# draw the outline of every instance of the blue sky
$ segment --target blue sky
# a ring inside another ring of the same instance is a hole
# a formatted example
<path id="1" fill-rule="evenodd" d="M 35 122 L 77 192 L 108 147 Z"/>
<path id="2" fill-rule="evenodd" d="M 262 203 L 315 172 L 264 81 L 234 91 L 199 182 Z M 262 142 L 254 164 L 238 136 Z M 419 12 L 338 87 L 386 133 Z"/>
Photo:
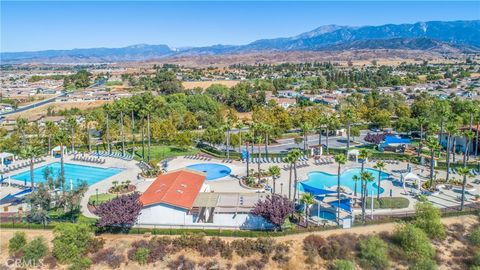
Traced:
<path id="1" fill-rule="evenodd" d="M 193 2 L 133 2 L 121 1 L 91 2 L 57 1 L 43 2 L 5 1 L 1 0 L 1 52 L 102 47 L 119 47 L 142 43 L 153 44 L 166 44 L 173 47 L 194 46 L 205 46 L 217 44 L 245 44 L 257 39 L 293 36 L 313 29 L 321 25 L 334 24 L 356 26 L 407 23 L 434 20 L 465 20 L 480 19 L 480 1 L 460 2 L 435 1 L 419 2 L 407 1 L 401 2 L 385 1 L 363 2 L 359 1 L 347 2 L 343 1 L 331 2 Z"/>

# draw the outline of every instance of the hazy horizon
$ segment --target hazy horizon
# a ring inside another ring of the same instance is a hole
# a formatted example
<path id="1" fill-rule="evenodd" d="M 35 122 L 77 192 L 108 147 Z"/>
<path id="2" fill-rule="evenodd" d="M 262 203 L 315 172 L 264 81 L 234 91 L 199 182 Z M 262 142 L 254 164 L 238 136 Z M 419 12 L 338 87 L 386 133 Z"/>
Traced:
<path id="1" fill-rule="evenodd" d="M 296 36 L 322 26 L 332 24 L 348 26 L 358 26 L 415 23 L 421 21 L 441 21 L 478 20 L 480 3 L 476 2 L 354 2 L 122 2 L 35 2 L 1 1 L 1 52 L 12 52 L 93 48 L 116 48 L 142 44 L 158 45 L 163 44 L 172 48 L 209 46 L 218 44 L 229 45 L 242 45 L 260 39 Z"/>

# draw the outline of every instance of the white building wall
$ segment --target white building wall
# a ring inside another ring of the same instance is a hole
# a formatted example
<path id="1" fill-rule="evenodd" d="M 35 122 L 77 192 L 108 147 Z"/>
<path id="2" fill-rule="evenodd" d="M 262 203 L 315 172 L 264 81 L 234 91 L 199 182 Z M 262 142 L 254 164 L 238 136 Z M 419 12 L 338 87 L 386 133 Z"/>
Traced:
<path id="1" fill-rule="evenodd" d="M 214 215 L 214 220 L 213 224 L 216 226 L 231 226 L 240 228 L 245 229 L 265 229 L 273 227 L 266 220 L 261 217 L 256 216 L 249 214 L 218 214 L 218 213 Z"/>
<path id="2" fill-rule="evenodd" d="M 139 217 L 138 218 L 138 224 L 151 224 L 174 225 L 188 225 L 193 224 L 193 215 L 187 215 L 187 210 L 180 208 L 163 204 L 158 204 L 143 208 Z"/>

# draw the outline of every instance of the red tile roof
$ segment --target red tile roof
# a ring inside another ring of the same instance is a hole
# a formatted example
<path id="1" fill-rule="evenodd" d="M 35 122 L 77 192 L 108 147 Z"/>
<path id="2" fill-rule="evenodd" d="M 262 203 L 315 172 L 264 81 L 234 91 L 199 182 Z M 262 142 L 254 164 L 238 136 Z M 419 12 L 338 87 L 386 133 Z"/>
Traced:
<path id="1" fill-rule="evenodd" d="M 140 197 L 140 200 L 144 206 L 162 203 L 191 210 L 191 208 L 205 180 L 205 174 L 189 170 L 183 169 L 181 170 L 174 171 L 158 176 L 156 179 Z"/>

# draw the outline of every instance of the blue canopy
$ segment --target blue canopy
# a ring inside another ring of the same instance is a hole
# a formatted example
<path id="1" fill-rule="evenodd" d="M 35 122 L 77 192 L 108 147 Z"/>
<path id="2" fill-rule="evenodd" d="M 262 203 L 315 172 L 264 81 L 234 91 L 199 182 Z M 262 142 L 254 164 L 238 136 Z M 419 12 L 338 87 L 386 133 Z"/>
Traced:
<path id="1" fill-rule="evenodd" d="M 410 144 L 411 142 L 411 140 L 410 139 L 402 138 L 395 136 L 385 136 L 385 144 Z"/>
<path id="2" fill-rule="evenodd" d="M 339 201 L 330 202 L 329 204 L 333 207 L 337 208 L 339 207 L 344 210 L 348 212 L 351 212 L 351 199 L 349 198 L 345 199 L 342 199 Z"/>
<path id="3" fill-rule="evenodd" d="M 307 192 L 312 194 L 316 196 L 324 196 L 330 194 L 334 194 L 338 192 L 330 190 L 329 190 L 317 188 L 303 183 L 300 183 L 302 186 L 304 192 Z"/>

